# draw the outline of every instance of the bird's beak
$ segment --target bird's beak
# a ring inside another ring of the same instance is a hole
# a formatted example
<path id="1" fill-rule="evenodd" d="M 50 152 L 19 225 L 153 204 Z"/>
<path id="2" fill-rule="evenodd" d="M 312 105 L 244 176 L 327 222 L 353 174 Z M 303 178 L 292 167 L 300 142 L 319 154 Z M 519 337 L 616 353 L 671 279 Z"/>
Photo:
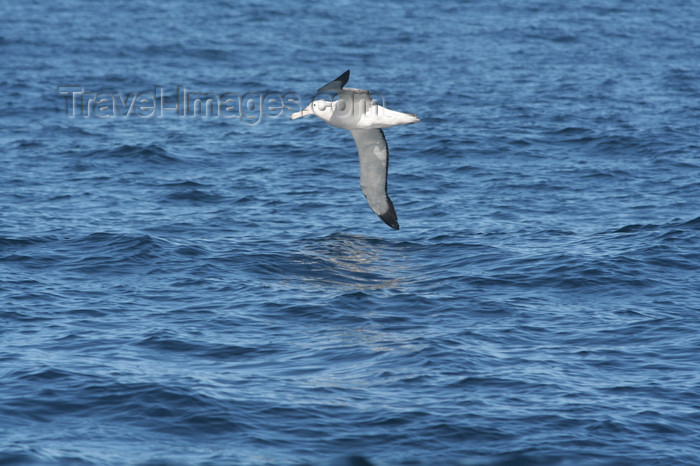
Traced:
<path id="1" fill-rule="evenodd" d="M 308 107 L 298 112 L 296 112 L 291 115 L 291 119 L 295 120 L 295 119 L 313 114 L 313 111 L 311 110 L 311 106 Z"/>

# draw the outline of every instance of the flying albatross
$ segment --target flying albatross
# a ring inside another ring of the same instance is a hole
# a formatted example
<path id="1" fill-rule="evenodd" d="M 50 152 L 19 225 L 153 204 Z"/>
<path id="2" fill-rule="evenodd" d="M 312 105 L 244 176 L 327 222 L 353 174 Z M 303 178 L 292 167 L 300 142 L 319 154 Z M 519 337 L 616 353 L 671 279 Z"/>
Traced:
<path id="1" fill-rule="evenodd" d="M 383 107 L 371 98 L 369 91 L 344 87 L 349 79 L 350 71 L 346 70 L 342 75 L 319 89 L 316 93 L 334 92 L 338 94 L 337 100 L 314 100 L 304 109 L 291 115 L 292 120 L 313 114 L 332 126 L 350 131 L 355 141 L 358 151 L 360 166 L 360 185 L 369 205 L 382 221 L 398 231 L 399 225 L 393 204 L 387 193 L 387 181 L 389 158 L 389 151 L 382 128 L 415 123 L 420 121 L 416 115 L 393 111 Z"/>

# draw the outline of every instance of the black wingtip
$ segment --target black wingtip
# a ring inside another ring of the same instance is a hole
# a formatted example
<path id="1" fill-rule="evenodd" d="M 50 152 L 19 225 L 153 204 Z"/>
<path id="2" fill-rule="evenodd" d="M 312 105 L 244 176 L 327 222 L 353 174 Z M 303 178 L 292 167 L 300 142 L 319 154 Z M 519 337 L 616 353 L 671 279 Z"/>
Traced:
<path id="1" fill-rule="evenodd" d="M 349 80 L 350 70 L 348 69 L 342 74 L 338 77 L 332 81 L 318 89 L 317 92 L 318 93 L 330 91 L 334 91 L 338 92 L 346 85 Z"/>
<path id="2" fill-rule="evenodd" d="M 379 217 L 382 221 L 392 228 L 396 230 L 400 229 L 398 222 L 397 216 L 392 205 L 390 209 Z"/>
<path id="3" fill-rule="evenodd" d="M 387 222 L 385 222 L 387 225 L 396 230 L 400 230 L 400 227 L 398 223 L 396 222 L 391 223 Z"/>
<path id="4" fill-rule="evenodd" d="M 333 81 L 341 81 L 341 87 L 344 87 L 347 83 L 349 80 L 350 74 L 350 70 L 348 69 L 335 80 Z"/>

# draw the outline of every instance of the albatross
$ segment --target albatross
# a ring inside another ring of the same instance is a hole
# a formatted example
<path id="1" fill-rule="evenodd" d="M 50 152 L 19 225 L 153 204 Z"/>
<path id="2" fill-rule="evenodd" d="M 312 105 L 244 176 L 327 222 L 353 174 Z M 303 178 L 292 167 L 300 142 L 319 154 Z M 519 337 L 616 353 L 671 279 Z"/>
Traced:
<path id="1" fill-rule="evenodd" d="M 337 93 L 337 99 L 330 101 L 322 99 L 313 100 L 306 108 L 291 115 L 292 119 L 313 115 L 317 116 L 330 125 L 338 128 L 350 130 L 358 150 L 360 169 L 360 186 L 369 205 L 384 223 L 397 230 L 399 229 L 398 219 L 392 202 L 387 193 L 387 182 L 389 159 L 388 147 L 382 128 L 415 123 L 420 121 L 416 115 L 394 111 L 377 104 L 371 97 L 369 91 L 344 87 L 349 80 L 350 70 L 347 70 L 339 77 L 318 89 L 317 94 L 332 92 Z"/>

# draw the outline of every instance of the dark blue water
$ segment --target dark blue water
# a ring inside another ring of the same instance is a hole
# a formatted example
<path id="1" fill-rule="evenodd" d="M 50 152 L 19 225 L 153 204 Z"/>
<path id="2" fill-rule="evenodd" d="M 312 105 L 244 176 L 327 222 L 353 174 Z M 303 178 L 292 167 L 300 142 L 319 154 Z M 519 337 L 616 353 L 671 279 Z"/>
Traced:
<path id="1" fill-rule="evenodd" d="M 481 465 L 700 464 L 700 4 L 696 1 L 481 1 L 465 2 L 333 2 L 300 6 L 295 2 L 1 2 L 0 7 L 0 301 L 0 464 Z M 182 90 L 259 96 L 265 93 L 298 94 L 306 105 L 316 89 L 350 68 L 350 86 L 370 89 L 392 109 L 419 114 L 421 123 L 385 130 L 392 154 L 389 187 L 402 229 L 393 232 L 372 213 L 360 192 L 356 151 L 351 136 L 316 119 L 260 118 L 245 105 L 234 117 L 119 114 L 113 105 L 70 118 L 60 86 L 132 100 L 136 95 L 160 92 L 172 103 Z"/>

